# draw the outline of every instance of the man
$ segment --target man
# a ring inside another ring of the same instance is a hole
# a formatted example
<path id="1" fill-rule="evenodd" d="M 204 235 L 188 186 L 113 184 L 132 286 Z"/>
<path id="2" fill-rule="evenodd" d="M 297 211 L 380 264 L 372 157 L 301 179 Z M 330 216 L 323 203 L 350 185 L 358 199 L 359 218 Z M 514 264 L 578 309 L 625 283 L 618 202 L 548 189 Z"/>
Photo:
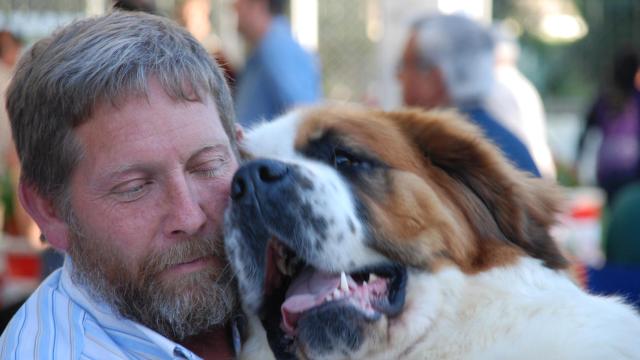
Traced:
<path id="1" fill-rule="evenodd" d="M 116 12 L 105 16 L 78 21 L 35 44 L 21 59 L 8 92 L 7 106 L 22 168 L 19 192 L 21 200 L 51 245 L 66 253 L 63 267 L 47 278 L 14 317 L 0 339 L 0 358 L 95 358 L 232 359 L 234 346 L 239 347 L 237 327 L 233 326 L 237 304 L 232 278 L 224 258 L 221 234 L 223 211 L 228 200 L 230 181 L 237 167 L 236 136 L 230 94 L 220 70 L 193 36 L 167 19 L 143 13 Z"/>
<path id="2" fill-rule="evenodd" d="M 484 103 L 493 85 L 493 66 L 494 62 L 493 43 L 490 33 L 474 21 L 462 15 L 434 15 L 421 18 L 413 23 L 399 66 L 398 75 L 403 91 L 405 105 L 422 107 L 429 109 L 439 107 L 454 107 L 467 115 L 470 120 L 483 129 L 485 133 L 517 167 L 539 177 L 539 172 L 525 146 L 518 139 L 495 120 L 484 108 Z"/>
<path id="3" fill-rule="evenodd" d="M 236 0 L 234 4 L 238 17 L 238 30 L 247 41 L 252 50 L 244 69 L 239 75 L 235 93 L 236 114 L 240 123 L 246 127 L 263 120 L 270 120 L 294 105 L 311 103 L 321 99 L 321 89 L 319 69 L 313 58 L 292 37 L 288 23 L 283 14 L 286 1 L 282 0 Z"/>

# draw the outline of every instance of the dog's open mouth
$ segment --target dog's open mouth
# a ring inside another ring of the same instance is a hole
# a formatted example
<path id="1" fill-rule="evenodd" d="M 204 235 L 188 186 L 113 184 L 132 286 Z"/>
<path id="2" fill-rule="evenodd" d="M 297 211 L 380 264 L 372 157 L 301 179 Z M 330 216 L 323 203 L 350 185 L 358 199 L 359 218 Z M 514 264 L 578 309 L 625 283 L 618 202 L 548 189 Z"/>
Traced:
<path id="1" fill-rule="evenodd" d="M 272 237 L 267 248 L 267 255 L 265 285 L 265 297 L 279 300 L 266 302 L 267 309 L 263 308 L 263 312 L 279 311 L 273 307 L 280 305 L 280 328 L 291 338 L 296 337 L 298 321 L 310 310 L 331 306 L 346 306 L 356 309 L 366 320 L 376 320 L 382 315 L 392 317 L 400 313 L 404 305 L 406 278 L 407 280 L 406 268 L 393 264 L 385 264 L 358 270 L 350 273 L 329 273 L 315 269 L 276 239 Z"/>

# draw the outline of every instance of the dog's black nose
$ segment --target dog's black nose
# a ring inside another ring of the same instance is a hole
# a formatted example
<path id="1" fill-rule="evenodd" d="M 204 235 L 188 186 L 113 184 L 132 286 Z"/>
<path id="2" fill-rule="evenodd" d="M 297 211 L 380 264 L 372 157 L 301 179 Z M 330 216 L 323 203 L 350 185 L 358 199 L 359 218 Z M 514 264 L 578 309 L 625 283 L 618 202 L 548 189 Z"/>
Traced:
<path id="1" fill-rule="evenodd" d="M 231 186 L 231 199 L 238 200 L 257 190 L 263 189 L 266 186 L 270 186 L 283 180 L 289 172 L 289 167 L 284 163 L 273 160 L 260 159 L 250 161 L 242 165 L 235 174 Z"/>

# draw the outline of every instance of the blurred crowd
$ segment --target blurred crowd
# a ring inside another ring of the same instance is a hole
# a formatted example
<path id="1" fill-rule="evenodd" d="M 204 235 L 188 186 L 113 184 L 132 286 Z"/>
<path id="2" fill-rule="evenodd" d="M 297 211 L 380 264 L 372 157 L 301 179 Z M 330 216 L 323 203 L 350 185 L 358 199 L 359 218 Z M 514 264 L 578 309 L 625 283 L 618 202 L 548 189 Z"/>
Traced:
<path id="1" fill-rule="evenodd" d="M 397 79 L 402 91 L 403 105 L 427 109 L 452 107 L 463 113 L 489 137 L 519 169 L 555 182 L 557 169 L 547 136 L 547 121 L 542 98 L 532 83 L 518 68 L 520 51 L 517 37 L 504 26 L 499 24 L 489 27 L 463 15 L 443 15 L 429 14 L 416 19 L 410 26 L 396 70 Z M 233 4 L 237 17 L 237 30 L 247 44 L 246 60 L 242 66 L 234 66 L 222 49 L 219 38 L 213 34 L 209 20 L 212 9 L 207 0 L 184 0 L 177 19 L 204 45 L 223 67 L 233 93 L 237 119 L 245 128 L 270 119 L 295 106 L 324 101 L 321 66 L 317 56 L 303 48 L 292 35 L 287 13 L 287 0 L 235 0 Z M 587 133 L 596 132 L 600 138 L 596 162 L 597 184 L 607 195 L 600 218 L 606 265 L 617 271 L 626 271 L 626 266 L 640 268 L 640 218 L 640 186 L 637 182 L 640 172 L 640 76 L 637 49 L 624 49 L 613 59 L 608 82 L 601 84 L 601 90 L 586 114 L 577 152 L 581 157 Z M 25 240 L 35 249 L 43 251 L 37 228 L 21 207 L 16 194 L 19 164 L 11 139 L 6 113 L 0 110 L 0 178 L 2 201 L 0 208 L 3 232 Z M 4 29 L 0 34 L 0 88 L 5 89 L 11 76 L 11 71 L 25 45 L 19 35 Z M 113 0 L 113 7 L 122 11 L 142 11 L 163 16 L 153 0 Z M 48 269 L 56 266 L 55 256 L 47 255 Z M 0 94 L 0 101 L 4 104 L 4 89 Z"/>

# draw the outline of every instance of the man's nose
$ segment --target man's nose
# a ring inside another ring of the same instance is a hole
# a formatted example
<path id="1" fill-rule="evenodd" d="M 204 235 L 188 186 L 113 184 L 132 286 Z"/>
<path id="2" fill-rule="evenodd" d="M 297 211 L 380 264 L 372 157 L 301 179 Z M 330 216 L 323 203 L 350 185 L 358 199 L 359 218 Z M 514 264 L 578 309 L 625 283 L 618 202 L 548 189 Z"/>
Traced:
<path id="1" fill-rule="evenodd" d="M 191 235 L 197 233 L 207 221 L 207 217 L 202 206 L 203 196 L 199 195 L 196 184 L 190 184 L 187 178 L 175 179 L 169 191 L 170 198 L 169 201 L 169 212 L 168 229 L 171 234 L 184 234 Z"/>
<path id="2" fill-rule="evenodd" d="M 267 191 L 271 189 L 276 185 L 282 185 L 290 179 L 290 169 L 288 165 L 282 162 L 272 160 L 260 159 L 247 162 L 241 166 L 234 176 L 231 187 L 231 198 L 235 201 L 240 201 L 245 198 L 252 198 L 254 193 Z"/>

